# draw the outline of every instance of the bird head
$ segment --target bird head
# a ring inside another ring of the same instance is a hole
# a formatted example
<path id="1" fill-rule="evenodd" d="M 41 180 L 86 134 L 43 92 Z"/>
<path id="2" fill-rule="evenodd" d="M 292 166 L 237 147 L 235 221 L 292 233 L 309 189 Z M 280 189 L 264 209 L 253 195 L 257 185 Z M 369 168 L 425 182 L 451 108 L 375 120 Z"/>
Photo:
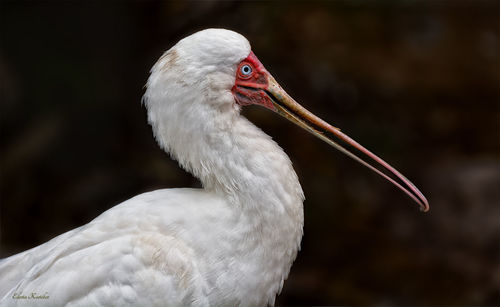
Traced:
<path id="1" fill-rule="evenodd" d="M 285 92 L 252 51 L 246 38 L 235 32 L 222 29 L 207 29 L 193 34 L 179 41 L 176 45 L 166 52 L 152 68 L 144 100 L 148 108 L 149 121 L 155 128 L 156 133 L 176 133 L 172 120 L 216 121 L 222 116 L 239 116 L 239 111 L 242 106 L 253 105 L 260 105 L 277 113 L 301 127 L 388 180 L 414 200 L 424 212 L 429 210 L 428 202 L 422 193 L 404 176 L 386 162 L 342 132 L 339 128 L 334 127 L 313 114 L 299 104 Z M 174 108 L 178 111 L 166 114 L 165 101 L 169 101 L 169 109 Z M 159 139 L 161 145 L 168 151 L 170 144 L 164 143 Z M 166 121 L 170 121 L 169 129 L 162 125 Z"/>

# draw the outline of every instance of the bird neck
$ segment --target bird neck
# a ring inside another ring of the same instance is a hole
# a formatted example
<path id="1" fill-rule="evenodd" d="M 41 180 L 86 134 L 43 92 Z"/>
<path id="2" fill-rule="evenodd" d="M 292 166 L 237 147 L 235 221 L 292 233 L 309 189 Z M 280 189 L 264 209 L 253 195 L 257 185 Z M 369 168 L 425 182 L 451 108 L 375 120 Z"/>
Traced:
<path id="1" fill-rule="evenodd" d="M 292 167 L 291 161 L 281 148 L 271 138 L 236 111 L 232 112 L 226 110 L 222 112 L 215 111 L 211 118 L 195 128 L 190 129 L 185 127 L 176 131 L 176 136 L 159 143 L 168 144 L 167 151 L 179 162 L 181 166 L 200 180 L 205 190 L 213 192 L 224 197 L 240 210 L 251 211 L 263 219 L 268 213 L 271 218 L 276 212 L 297 211 L 302 212 L 303 193 L 296 174 Z M 205 110 L 206 113 L 214 110 Z"/>
<path id="2" fill-rule="evenodd" d="M 245 118 L 238 115 L 231 119 L 230 129 L 225 130 L 215 126 L 215 132 L 208 138 L 204 138 L 205 142 L 204 151 L 200 160 L 197 170 L 193 172 L 202 182 L 205 189 L 223 195 L 237 206 L 241 206 L 243 210 L 255 210 L 262 214 L 268 211 L 284 212 L 293 208 L 302 210 L 303 193 L 296 174 L 292 167 L 291 161 L 281 148 L 267 135 Z"/>
<path id="3" fill-rule="evenodd" d="M 182 165 L 200 179 L 205 189 L 220 195 L 229 202 L 233 208 L 235 224 L 231 228 L 232 234 L 227 238 L 231 251 L 224 254 L 234 266 L 226 272 L 233 277 L 226 279 L 235 283 L 220 286 L 230 290 L 238 283 L 244 291 L 236 291 L 234 295 L 256 299 L 249 305 L 274 305 L 275 296 L 280 291 L 298 251 L 303 232 L 303 193 L 296 174 L 293 169 L 289 158 L 271 138 L 243 117 L 238 115 L 231 119 L 230 129 L 225 129 L 223 125 L 215 126 L 207 129 L 213 129 L 210 134 L 199 135 L 188 142 L 195 147 L 190 149 L 189 161 L 184 159 L 180 160 Z M 248 267 L 256 269 L 248 271 Z M 234 259 L 227 255 L 234 255 Z"/>
<path id="4" fill-rule="evenodd" d="M 189 85 L 196 90 L 186 91 L 187 87 L 181 87 L 182 91 L 175 88 L 160 90 L 165 86 L 176 85 L 168 79 L 160 79 L 153 73 L 150 78 L 144 100 L 148 110 L 148 118 L 159 145 L 180 163 L 182 167 L 200 180 L 205 189 L 221 195 L 243 210 L 270 211 L 302 210 L 303 193 L 296 174 L 288 157 L 278 145 L 267 135 L 241 115 L 232 95 L 226 88 L 231 88 L 230 79 L 219 76 L 207 79 L 219 79 L 219 83 L 209 82 Z M 204 93 L 204 95 L 198 95 L 194 93 Z"/>

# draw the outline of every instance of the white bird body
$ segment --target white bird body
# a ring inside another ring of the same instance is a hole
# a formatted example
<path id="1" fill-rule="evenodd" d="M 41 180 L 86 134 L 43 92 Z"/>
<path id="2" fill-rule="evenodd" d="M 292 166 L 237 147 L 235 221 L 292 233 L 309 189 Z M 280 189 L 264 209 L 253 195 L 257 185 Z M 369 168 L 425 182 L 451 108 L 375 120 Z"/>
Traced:
<path id="1" fill-rule="evenodd" d="M 110 209 L 86 225 L 61 235 L 42 245 L 4 260 L 1 265 L 2 293 L 6 293 L 1 305 L 12 306 L 23 305 L 29 302 L 21 299 L 11 299 L 16 294 L 29 295 L 33 292 L 48 295 L 49 299 L 36 301 L 37 305 L 56 306 L 91 306 L 95 305 L 112 306 L 158 306 L 259 305 L 271 304 L 280 288 L 295 255 L 298 240 L 288 256 L 280 250 L 286 242 L 272 240 L 279 237 L 268 234 L 269 225 L 252 225 L 252 219 L 234 209 L 232 205 L 216 194 L 199 189 L 167 189 L 141 194 Z M 265 242 L 250 235 L 255 231 L 251 226 L 262 227 L 267 234 Z M 289 259 L 288 269 L 284 272 L 282 260 Z"/>
<path id="2" fill-rule="evenodd" d="M 322 138 L 327 138 L 316 131 L 317 127 L 346 138 L 340 131 L 314 117 L 286 95 L 251 52 L 249 42 L 242 36 L 229 30 L 209 29 L 194 34 L 180 41 L 162 56 L 152 69 L 144 98 L 149 120 L 158 143 L 185 169 L 201 180 L 204 189 L 167 189 L 141 194 L 110 209 L 86 225 L 61 235 L 42 245 L 0 261 L 0 306 L 22 305 L 34 302 L 26 299 L 14 299 L 16 295 L 46 294 L 50 298 L 36 300 L 37 305 L 66 306 L 250 306 L 273 305 L 299 249 L 303 228 L 303 192 L 288 157 L 274 141 L 240 114 L 241 104 L 261 104 L 272 109 Z M 302 122 L 295 117 L 304 118 L 308 123 Z"/>
<path id="3" fill-rule="evenodd" d="M 298 250 L 302 235 L 303 217 L 303 193 L 289 159 L 280 147 L 258 128 L 241 116 L 230 90 L 233 85 L 236 66 L 228 65 L 231 69 L 221 71 L 205 64 L 198 68 L 194 62 L 183 66 L 183 53 L 193 46 L 184 47 L 181 41 L 161 58 L 153 68 L 145 98 L 149 119 L 160 145 L 174 156 L 182 166 L 200 179 L 205 189 L 181 189 L 159 190 L 137 196 L 110 209 L 85 226 L 75 229 L 33 249 L 3 260 L 0 265 L 2 305 L 24 304 L 25 300 L 11 298 L 15 294 L 48 293 L 49 299 L 36 301 L 50 306 L 129 305 L 200 305 L 260 305 L 273 304 L 275 296 L 280 290 Z M 235 40 L 239 50 L 229 50 L 221 59 L 237 63 L 249 54 L 251 48 L 245 38 L 233 32 L 221 30 L 208 30 L 213 36 L 222 33 L 221 40 Z M 188 84 L 179 87 L 179 82 Z"/>

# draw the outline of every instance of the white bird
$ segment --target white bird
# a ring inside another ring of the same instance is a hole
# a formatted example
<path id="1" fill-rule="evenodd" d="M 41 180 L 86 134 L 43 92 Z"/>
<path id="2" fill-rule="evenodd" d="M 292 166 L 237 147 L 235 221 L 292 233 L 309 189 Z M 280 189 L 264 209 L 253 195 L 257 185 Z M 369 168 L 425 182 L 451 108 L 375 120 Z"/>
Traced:
<path id="1" fill-rule="evenodd" d="M 33 304 L 47 306 L 242 306 L 273 305 L 299 249 L 303 230 L 303 192 L 289 158 L 274 141 L 240 114 L 241 106 L 253 104 L 261 105 L 278 113 L 362 163 L 391 181 L 416 201 L 425 212 L 429 209 L 427 201 L 417 188 L 393 168 L 344 134 L 307 111 L 286 94 L 252 52 L 248 41 L 238 33 L 222 29 L 207 29 L 188 36 L 164 53 L 151 70 L 143 100 L 148 112 L 148 119 L 159 145 L 202 183 L 203 189 L 167 189 L 141 194 L 108 210 L 89 223 L 59 236 L 37 247 L 2 260 L 0 266 L 0 306 Z M 338 145 L 334 138 L 355 147 L 398 178 L 393 179 Z"/>

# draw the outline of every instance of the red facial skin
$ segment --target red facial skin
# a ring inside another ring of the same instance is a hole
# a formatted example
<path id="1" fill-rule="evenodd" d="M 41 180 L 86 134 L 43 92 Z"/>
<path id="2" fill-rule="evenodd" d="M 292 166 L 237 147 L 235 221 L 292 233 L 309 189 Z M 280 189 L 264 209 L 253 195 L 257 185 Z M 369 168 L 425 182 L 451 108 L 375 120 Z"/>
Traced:
<path id="1" fill-rule="evenodd" d="M 241 61 L 237 68 L 235 84 L 232 89 L 233 94 L 237 103 L 242 106 L 255 104 L 256 105 L 261 105 L 271 110 L 275 111 L 275 108 L 272 103 L 270 98 L 265 91 L 268 87 L 268 72 L 252 51 L 251 51 L 248 57 Z M 240 68 L 245 65 L 249 65 L 252 69 L 252 73 L 248 75 L 243 75 Z"/>

